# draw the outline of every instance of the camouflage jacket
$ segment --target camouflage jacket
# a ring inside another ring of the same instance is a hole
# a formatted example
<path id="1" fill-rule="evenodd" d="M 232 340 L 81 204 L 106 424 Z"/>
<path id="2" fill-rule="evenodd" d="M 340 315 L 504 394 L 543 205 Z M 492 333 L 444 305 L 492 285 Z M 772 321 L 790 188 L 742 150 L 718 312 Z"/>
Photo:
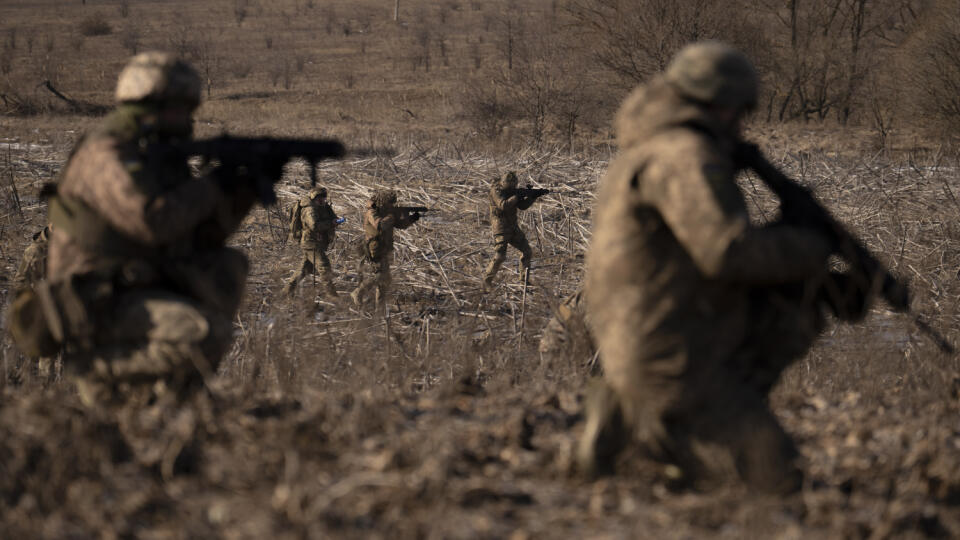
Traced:
<path id="1" fill-rule="evenodd" d="M 150 144 L 153 139 L 140 120 L 144 108 L 134 105 L 121 105 L 97 128 L 79 141 L 64 167 L 57 185 L 57 194 L 50 200 L 50 220 L 55 226 L 51 239 L 47 276 L 52 281 L 64 280 L 71 275 L 119 267 L 135 262 L 138 268 L 185 267 L 201 252 L 222 248 L 227 237 L 236 229 L 255 201 L 255 195 L 249 190 L 241 188 L 227 196 L 212 178 L 192 176 L 185 158 L 177 159 L 159 155 Z"/>
<path id="2" fill-rule="evenodd" d="M 394 229 L 405 229 L 412 225 L 413 221 L 408 214 L 395 211 L 391 211 L 384 213 L 377 209 L 371 207 L 365 212 L 363 226 L 366 254 L 371 260 L 378 262 L 393 251 L 394 239 Z"/>
<path id="3" fill-rule="evenodd" d="M 499 187 L 498 182 L 495 181 L 491 187 L 489 192 L 489 196 L 491 231 L 495 235 L 504 234 L 508 234 L 518 229 L 518 204 L 521 198 L 515 194 L 508 197 Z"/>
<path id="4" fill-rule="evenodd" d="M 313 204 L 308 201 L 302 201 L 301 216 L 302 229 L 300 242 L 302 247 L 306 249 L 326 249 L 334 240 L 336 227 L 335 222 L 338 218 L 330 204 Z"/>
<path id="5" fill-rule="evenodd" d="M 823 272 L 830 247 L 826 241 L 813 231 L 779 224 L 758 228 L 750 224 L 745 201 L 734 180 L 737 171 L 732 156 L 737 139 L 714 123 L 699 105 L 686 101 L 658 78 L 628 97 L 617 116 L 617 135 L 621 153 L 611 164 L 598 190 L 593 237 L 587 257 L 586 300 L 601 348 L 613 345 L 604 341 L 604 330 L 629 318 L 644 349 L 638 354 L 651 360 L 686 356 L 693 364 L 695 358 L 721 358 L 742 343 L 748 329 L 750 295 L 763 286 L 800 282 Z"/>
<path id="6" fill-rule="evenodd" d="M 44 230 L 36 234 L 33 241 L 25 250 L 19 266 L 13 281 L 15 289 L 32 286 L 40 280 L 44 278 L 46 271 L 49 242 Z"/>

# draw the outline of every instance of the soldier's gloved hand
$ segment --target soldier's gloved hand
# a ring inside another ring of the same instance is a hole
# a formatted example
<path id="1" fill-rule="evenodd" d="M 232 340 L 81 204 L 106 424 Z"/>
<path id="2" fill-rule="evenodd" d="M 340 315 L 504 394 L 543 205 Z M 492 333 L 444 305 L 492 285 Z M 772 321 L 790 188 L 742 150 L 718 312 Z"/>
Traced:
<path id="1" fill-rule="evenodd" d="M 868 291 L 869 283 L 865 283 L 863 279 L 857 279 L 853 276 L 843 273 L 831 272 L 824 281 L 818 295 L 818 300 L 837 318 L 844 321 L 855 322 L 863 319 L 869 310 L 872 298 Z"/>
<path id="2" fill-rule="evenodd" d="M 414 212 L 410 214 L 410 219 L 412 223 L 416 222 L 421 218 L 421 214 L 418 212 Z"/>
<path id="3" fill-rule="evenodd" d="M 734 151 L 733 156 L 734 164 L 737 169 L 743 169 L 750 168 L 753 163 L 755 163 L 760 155 L 759 146 L 751 142 L 741 141 L 737 145 Z"/>

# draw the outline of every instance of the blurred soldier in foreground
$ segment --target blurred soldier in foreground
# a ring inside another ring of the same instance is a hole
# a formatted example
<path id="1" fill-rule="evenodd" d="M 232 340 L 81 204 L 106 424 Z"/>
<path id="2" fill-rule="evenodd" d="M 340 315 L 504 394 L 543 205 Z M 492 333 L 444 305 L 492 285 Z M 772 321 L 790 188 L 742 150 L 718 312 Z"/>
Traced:
<path id="1" fill-rule="evenodd" d="M 505 174 L 503 178 L 492 183 L 489 194 L 491 230 L 493 234 L 495 254 L 487 266 L 483 282 L 484 291 L 490 291 L 493 287 L 493 281 L 502 264 L 505 260 L 508 246 L 513 246 L 521 252 L 522 278 L 526 284 L 529 277 L 532 252 L 528 242 L 518 223 L 518 210 L 527 210 L 547 190 L 528 190 L 518 189 L 517 175 L 512 171 Z"/>
<path id="2" fill-rule="evenodd" d="M 359 305 L 365 302 L 370 289 L 375 288 L 375 302 L 377 309 L 386 302 L 391 281 L 390 266 L 394 243 L 394 229 L 406 229 L 420 219 L 423 208 L 396 206 L 397 196 L 395 190 L 378 191 L 371 197 L 363 222 L 363 243 L 361 247 L 361 281 L 355 290 L 350 295 L 355 304 Z"/>
<path id="3" fill-rule="evenodd" d="M 65 351 L 65 365 L 80 371 L 80 394 L 85 404 L 151 400 L 151 396 L 189 390 L 214 373 L 232 338 L 232 322 L 241 301 L 248 265 L 245 255 L 224 245 L 257 199 L 243 168 L 218 167 L 211 176 L 192 177 L 185 154 L 169 151 L 172 144 L 192 138 L 192 113 L 200 101 L 201 79 L 190 66 L 165 53 L 151 52 L 135 56 L 120 74 L 116 94 L 118 108 L 77 143 L 50 198 L 50 220 L 54 224 L 46 279 L 34 303 L 22 302 L 19 308 L 21 322 L 40 310 L 45 325 L 20 324 L 23 333 L 48 331 L 33 339 L 46 347 L 52 337 Z M 281 175 L 284 162 L 265 163 L 259 174 L 276 179 Z"/>
<path id="4" fill-rule="evenodd" d="M 605 383 L 592 385 L 587 398 L 587 420 L 577 459 L 587 473 L 610 468 L 623 442 L 633 439 L 645 455 L 669 464 L 687 480 L 720 480 L 738 476 L 751 486 L 770 492 L 788 492 L 801 486 L 795 447 L 766 405 L 767 396 L 783 369 L 806 352 L 824 325 L 824 306 L 853 319 L 864 315 L 865 303 L 840 311 L 825 293 L 825 282 L 842 283 L 841 276 L 828 274 L 826 261 L 835 247 L 824 232 L 781 220 L 759 228 L 750 224 L 744 199 L 733 179 L 739 167 L 740 117 L 756 103 L 757 79 L 753 66 L 741 53 L 719 43 L 701 43 L 684 48 L 663 73 L 627 97 L 615 121 L 621 155 L 611 164 L 599 192 L 593 238 L 587 261 L 586 300 L 603 367 Z"/>
<path id="5" fill-rule="evenodd" d="M 326 251 L 333 242 L 336 226 L 341 222 L 327 200 L 327 189 L 320 187 L 312 189 L 307 196 L 300 200 L 294 210 L 290 229 L 291 241 L 299 241 L 303 255 L 301 266 L 298 271 L 286 285 L 285 292 L 289 295 L 293 294 L 298 283 L 308 274 L 319 274 L 329 297 L 336 297 L 337 293 L 333 283 L 333 272 Z"/>
<path id="6" fill-rule="evenodd" d="M 582 289 L 578 289 L 575 293 L 567 297 L 556 309 L 554 315 L 543 329 L 539 347 L 542 360 L 553 361 L 564 359 L 579 361 L 584 359 L 592 371 L 599 367 L 596 362 L 596 350 L 586 311 L 586 305 Z"/>

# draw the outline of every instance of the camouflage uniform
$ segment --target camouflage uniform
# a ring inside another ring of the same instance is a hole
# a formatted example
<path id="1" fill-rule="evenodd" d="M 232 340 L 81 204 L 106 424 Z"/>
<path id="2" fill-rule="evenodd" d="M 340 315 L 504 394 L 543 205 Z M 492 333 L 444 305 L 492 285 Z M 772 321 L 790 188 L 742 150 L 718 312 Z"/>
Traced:
<path id="1" fill-rule="evenodd" d="M 382 191 L 376 193 L 371 199 L 363 220 L 363 240 L 361 258 L 362 277 L 358 287 L 351 293 L 351 297 L 357 305 L 362 303 L 371 289 L 376 287 L 375 302 L 378 307 L 385 302 L 391 283 L 390 264 L 394 243 L 394 229 L 406 229 L 419 219 L 419 215 L 396 211 L 396 193 L 392 191 Z"/>
<path id="2" fill-rule="evenodd" d="M 494 257 L 487 266 L 484 278 L 484 289 L 489 290 L 492 286 L 494 278 L 505 260 L 508 245 L 513 246 L 521 252 L 521 263 L 524 280 L 528 277 L 532 253 L 528 242 L 518 223 L 518 209 L 524 210 L 530 207 L 534 200 L 521 198 L 518 194 L 507 195 L 507 190 L 517 188 L 517 178 L 514 172 L 508 172 L 502 179 L 492 184 L 489 194 L 490 200 L 490 211 L 491 231 L 494 237 Z"/>
<path id="3" fill-rule="evenodd" d="M 218 178 L 192 176 L 184 156 L 159 155 L 152 143 L 190 137 L 189 115 L 200 99 L 200 80 L 192 68 L 163 53 L 145 53 L 134 57 L 121 74 L 116 94 L 120 105 L 100 126 L 79 141 L 64 168 L 54 197 L 50 199 L 50 218 L 55 227 L 52 234 L 47 275 L 49 297 L 55 299 L 69 366 L 82 370 L 81 396 L 87 404 L 123 396 L 117 390 L 146 387 L 186 389 L 196 385 L 202 375 L 213 374 L 232 339 L 232 323 L 240 303 L 249 264 L 242 253 L 223 245 L 256 201 L 254 191 L 241 181 L 229 194 L 221 189 Z"/>
<path id="4" fill-rule="evenodd" d="M 33 235 L 33 241 L 25 250 L 19 266 L 13 280 L 14 290 L 18 291 L 25 288 L 32 288 L 45 277 L 49 247 L 49 238 L 52 226 L 48 225 Z M 41 376 L 48 377 L 55 374 L 51 371 L 56 361 L 54 357 L 43 356 L 36 359 L 38 370 Z"/>
<path id="5" fill-rule="evenodd" d="M 335 235 L 336 222 L 338 218 L 331 206 L 326 201 L 326 190 L 322 188 L 316 188 L 306 197 L 298 202 L 302 227 L 299 241 L 303 255 L 302 262 L 298 271 L 287 284 L 286 293 L 292 294 L 296 286 L 306 275 L 318 273 L 329 295 L 335 297 L 337 293 L 333 283 L 333 272 L 326 251 L 333 242 Z"/>
<path id="6" fill-rule="evenodd" d="M 587 259 L 587 307 L 600 351 L 605 380 L 632 435 L 650 455 L 676 463 L 694 477 L 738 475 L 755 487 L 776 491 L 798 488 L 794 446 L 764 402 L 783 369 L 806 352 L 822 328 L 823 318 L 817 296 L 832 246 L 819 233 L 781 223 L 751 227 L 743 197 L 733 180 L 738 168 L 732 157 L 739 138 L 735 124 L 723 123 L 708 103 L 733 110 L 737 115 L 755 99 L 755 76 L 748 61 L 738 53 L 720 44 L 696 44 L 681 52 L 664 74 L 628 96 L 615 119 L 620 154 L 611 165 L 599 189 L 593 237 Z M 602 452 L 590 446 L 603 436 L 605 418 L 589 413 L 579 452 L 582 467 L 605 466 L 594 461 Z M 701 96 L 685 89 L 713 83 Z"/>
<path id="7" fill-rule="evenodd" d="M 595 366 L 594 358 L 597 354 L 591 331 L 582 289 L 578 289 L 575 293 L 569 296 L 558 306 L 554 315 L 544 328 L 539 345 L 539 350 L 542 358 L 551 360 L 560 358 L 581 359 L 586 359 L 591 366 Z"/>
<path id="8" fill-rule="evenodd" d="M 36 283 L 43 279 L 46 273 L 47 260 L 49 245 L 50 226 L 48 225 L 38 232 L 33 237 L 33 241 L 25 250 L 19 266 L 13 280 L 14 290 L 26 287 L 31 287 Z"/>

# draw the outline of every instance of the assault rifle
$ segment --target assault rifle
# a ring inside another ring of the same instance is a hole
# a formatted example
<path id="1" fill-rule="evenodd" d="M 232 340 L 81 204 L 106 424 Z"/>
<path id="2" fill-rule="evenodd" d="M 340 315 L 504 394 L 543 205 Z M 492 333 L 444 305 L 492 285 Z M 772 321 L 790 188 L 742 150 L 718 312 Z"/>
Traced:
<path id="1" fill-rule="evenodd" d="M 212 139 L 193 140 L 158 146 L 157 150 L 166 156 L 168 152 L 188 157 L 201 156 L 203 166 L 217 164 L 214 174 L 220 176 L 226 186 L 237 176 L 251 180 L 260 202 L 268 206 L 276 203 L 276 195 L 272 184 L 279 180 L 284 165 L 293 158 L 303 158 L 310 166 L 311 185 L 316 185 L 316 165 L 320 160 L 343 157 L 346 153 L 342 143 L 333 139 L 291 139 L 262 137 L 252 138 L 223 135 Z"/>
<path id="2" fill-rule="evenodd" d="M 523 199 L 528 199 L 533 201 L 551 192 L 549 189 L 533 188 L 532 184 L 527 184 L 527 186 L 523 188 L 514 188 L 505 190 L 504 194 L 509 197 L 510 196 L 516 195 Z"/>
<path id="3" fill-rule="evenodd" d="M 394 208 L 396 212 L 403 214 L 411 214 L 416 216 L 415 220 L 420 218 L 420 214 L 425 213 L 430 211 L 429 207 L 417 206 L 396 206 Z"/>
<path id="4" fill-rule="evenodd" d="M 505 190 L 504 194 L 508 197 L 516 195 L 519 199 L 517 207 L 523 210 L 527 209 L 539 198 L 551 192 L 549 189 L 545 189 L 533 188 L 532 184 L 527 184 L 526 188 L 514 188 Z"/>
<path id="5" fill-rule="evenodd" d="M 910 312 L 910 292 L 908 286 L 899 280 L 851 233 L 819 203 L 808 189 L 792 180 L 767 160 L 754 143 L 740 143 L 736 153 L 736 159 L 739 164 L 753 170 L 758 176 L 781 200 L 781 214 L 784 222 L 811 228 L 823 233 L 835 248 L 835 253 L 849 265 L 848 275 L 852 278 L 854 285 L 865 298 L 870 294 L 878 293 L 895 312 Z M 916 326 L 930 337 L 942 351 L 951 354 L 956 350 L 949 342 L 918 315 L 913 318 Z"/>

